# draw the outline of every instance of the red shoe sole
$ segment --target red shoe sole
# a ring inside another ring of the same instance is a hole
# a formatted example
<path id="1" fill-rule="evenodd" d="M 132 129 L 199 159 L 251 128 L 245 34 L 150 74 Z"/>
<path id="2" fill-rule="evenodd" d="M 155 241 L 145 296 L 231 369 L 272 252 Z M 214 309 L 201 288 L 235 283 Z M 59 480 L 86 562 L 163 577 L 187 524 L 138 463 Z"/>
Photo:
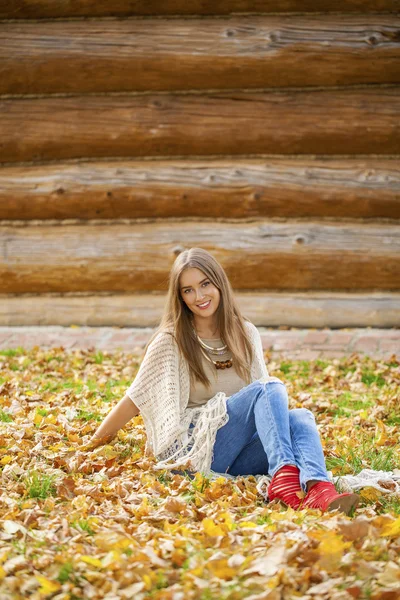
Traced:
<path id="1" fill-rule="evenodd" d="M 339 510 L 345 513 L 345 514 L 349 514 L 353 508 L 357 507 L 359 500 L 359 496 L 356 494 L 349 494 L 344 496 L 340 496 L 331 502 L 328 506 L 326 510 L 328 511 Z"/>

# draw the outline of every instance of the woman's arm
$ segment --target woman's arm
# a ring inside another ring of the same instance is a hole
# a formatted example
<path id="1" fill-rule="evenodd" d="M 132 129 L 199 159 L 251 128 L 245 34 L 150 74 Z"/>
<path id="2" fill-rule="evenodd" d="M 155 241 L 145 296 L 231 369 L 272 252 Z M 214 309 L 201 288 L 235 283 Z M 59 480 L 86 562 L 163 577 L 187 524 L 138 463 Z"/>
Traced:
<path id="1" fill-rule="evenodd" d="M 116 434 L 126 423 L 139 414 L 139 410 L 128 395 L 126 394 L 110 412 L 98 428 L 89 442 L 89 446 L 95 446 L 112 440 Z"/>

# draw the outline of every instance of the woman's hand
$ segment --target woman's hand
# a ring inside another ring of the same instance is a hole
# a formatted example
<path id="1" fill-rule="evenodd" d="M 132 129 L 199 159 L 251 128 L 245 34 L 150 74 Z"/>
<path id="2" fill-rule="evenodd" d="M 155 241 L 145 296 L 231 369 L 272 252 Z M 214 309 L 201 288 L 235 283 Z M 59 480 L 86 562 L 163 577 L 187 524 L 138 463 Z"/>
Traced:
<path id="1" fill-rule="evenodd" d="M 114 436 L 105 436 L 101 437 L 93 435 L 88 441 L 84 442 L 79 446 L 76 449 L 77 452 L 84 452 L 92 450 L 104 444 L 108 443 L 112 440 Z"/>
<path id="2" fill-rule="evenodd" d="M 129 397 L 126 394 L 111 411 L 104 420 L 90 440 L 78 449 L 84 451 L 91 450 L 103 444 L 109 443 L 115 436 L 120 429 L 131 419 L 139 414 L 139 410 Z"/>

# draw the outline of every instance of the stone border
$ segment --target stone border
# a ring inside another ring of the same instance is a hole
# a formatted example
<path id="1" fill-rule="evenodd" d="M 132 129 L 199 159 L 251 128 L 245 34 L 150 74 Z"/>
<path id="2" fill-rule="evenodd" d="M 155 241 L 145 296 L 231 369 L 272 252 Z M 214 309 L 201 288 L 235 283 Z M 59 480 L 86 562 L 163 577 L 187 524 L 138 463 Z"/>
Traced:
<path id="1" fill-rule="evenodd" d="M 374 329 L 368 328 L 332 330 L 328 329 L 292 329 L 284 330 L 259 327 L 264 350 L 269 351 L 272 357 L 283 357 L 296 359 L 311 360 L 318 358 L 337 358 L 355 353 L 368 356 L 389 358 L 394 355 L 400 358 L 400 329 Z M 154 330 L 153 328 L 81 327 L 76 326 L 68 327 L 56 326 L 36 327 L 23 326 L 19 327 L 0 327 L 0 349 L 10 349 L 21 347 L 29 349 L 37 345 L 44 348 L 62 347 L 67 350 L 80 348 L 85 349 L 94 348 L 98 350 L 120 350 L 130 352 L 141 352 Z"/>

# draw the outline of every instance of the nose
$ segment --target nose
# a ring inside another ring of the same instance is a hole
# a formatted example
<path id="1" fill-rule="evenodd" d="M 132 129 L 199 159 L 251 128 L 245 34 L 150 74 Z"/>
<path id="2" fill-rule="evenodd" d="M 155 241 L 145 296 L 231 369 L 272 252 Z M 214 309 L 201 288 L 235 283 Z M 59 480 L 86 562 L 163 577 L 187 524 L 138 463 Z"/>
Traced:
<path id="1" fill-rule="evenodd" d="M 201 301 L 204 299 L 204 294 L 203 296 L 202 290 L 198 290 L 196 293 L 196 302 Z"/>

